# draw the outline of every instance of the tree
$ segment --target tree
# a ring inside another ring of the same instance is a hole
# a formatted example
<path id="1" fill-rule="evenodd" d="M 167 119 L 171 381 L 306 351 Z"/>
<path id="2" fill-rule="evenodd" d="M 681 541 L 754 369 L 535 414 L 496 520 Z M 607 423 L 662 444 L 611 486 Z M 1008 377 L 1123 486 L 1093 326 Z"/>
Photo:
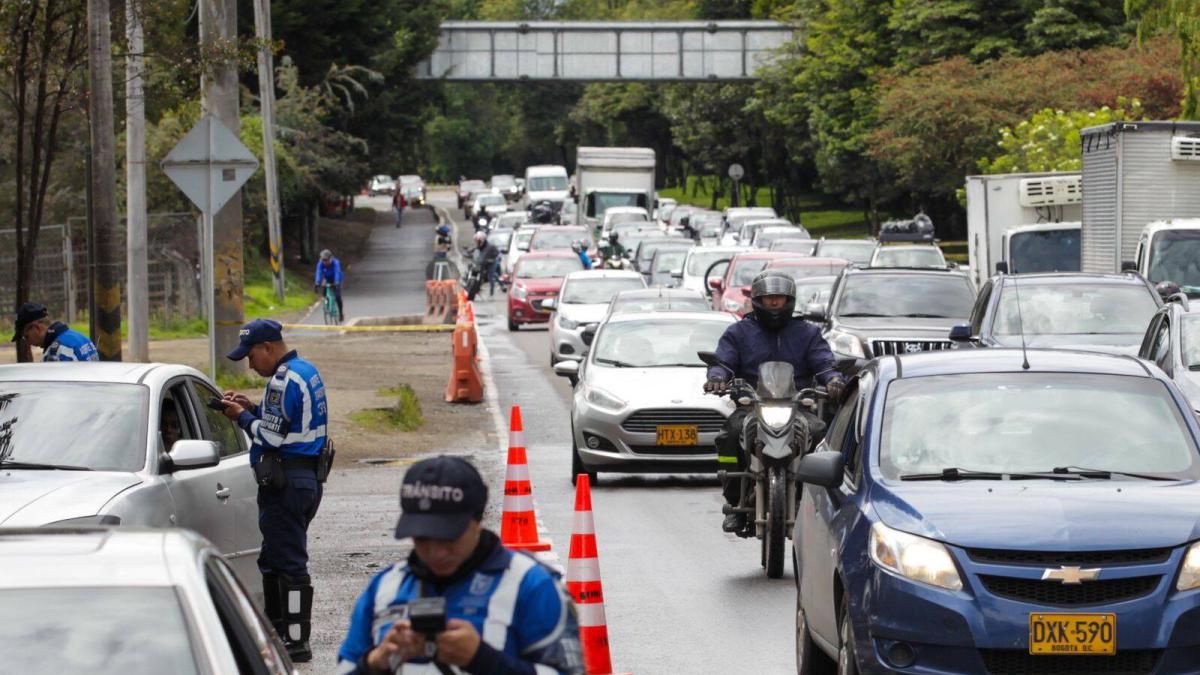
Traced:
<path id="1" fill-rule="evenodd" d="M 1122 31 L 1125 17 L 1120 6 L 1109 0 L 1046 0 L 1045 4 L 1036 10 L 1025 29 L 1028 40 L 1027 53 L 1039 53 L 1069 49 L 1085 49 L 1098 46 L 1118 44 L 1122 37 Z"/>
<path id="2" fill-rule="evenodd" d="M 0 76 L 2 84 L 0 123 L 5 124 L 0 135 L 14 145 L 11 165 L 0 159 L 0 168 L 14 180 L 12 215 L 16 235 L 17 269 L 14 308 L 29 300 L 34 262 L 56 163 L 59 159 L 65 117 L 79 115 L 83 93 L 79 90 L 81 70 L 86 66 L 86 4 L 80 0 L 42 0 L 37 2 L 8 2 L 0 3 Z M 19 354 L 20 361 L 30 361 L 29 346 L 25 345 Z"/>
<path id="3" fill-rule="evenodd" d="M 1142 119 L 1142 108 L 1139 100 L 1126 101 L 1122 98 L 1120 108 L 1114 109 L 1104 106 L 1098 110 L 1065 112 L 1061 110 L 1044 109 L 1012 128 L 1006 127 L 1000 130 L 999 153 L 995 158 L 980 160 L 979 165 L 981 172 L 989 174 L 1023 172 L 1080 171 L 1082 167 L 1082 146 L 1080 133 L 1084 128 L 1119 121 L 1129 121 Z"/>
<path id="4" fill-rule="evenodd" d="M 1181 51 L 1180 68 L 1184 84 L 1184 91 L 1182 103 L 1182 116 L 1187 119 L 1197 119 L 1200 115 L 1200 4 L 1194 0 L 1125 0 L 1126 15 L 1137 24 L 1137 34 L 1142 43 L 1160 32 L 1173 32 Z"/>
<path id="5" fill-rule="evenodd" d="M 895 0 L 888 26 L 893 31 L 897 52 L 897 62 L 908 67 L 924 65 L 959 55 L 978 61 L 1022 52 L 1023 28 L 1035 9 L 1036 0 Z"/>

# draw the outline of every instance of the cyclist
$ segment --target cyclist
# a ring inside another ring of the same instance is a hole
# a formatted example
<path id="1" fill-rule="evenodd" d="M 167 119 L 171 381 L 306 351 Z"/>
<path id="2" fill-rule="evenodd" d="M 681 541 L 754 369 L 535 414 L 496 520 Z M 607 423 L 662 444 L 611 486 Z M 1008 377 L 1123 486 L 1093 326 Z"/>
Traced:
<path id="1" fill-rule="evenodd" d="M 314 292 L 319 295 L 323 294 L 323 286 L 328 285 L 332 286 L 337 303 L 339 317 L 345 320 L 341 287 L 343 282 L 343 275 L 339 259 L 335 258 L 330 250 L 324 249 L 320 254 L 316 269 L 314 284 Z"/>

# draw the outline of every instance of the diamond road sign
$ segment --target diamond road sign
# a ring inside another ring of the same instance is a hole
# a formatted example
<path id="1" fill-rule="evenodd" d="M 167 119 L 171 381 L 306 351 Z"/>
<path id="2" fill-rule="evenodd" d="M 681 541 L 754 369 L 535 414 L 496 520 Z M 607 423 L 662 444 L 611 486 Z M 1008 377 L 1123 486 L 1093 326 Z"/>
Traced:
<path id="1" fill-rule="evenodd" d="M 202 212 L 211 215 L 220 210 L 258 169 L 258 160 L 227 127 L 211 115 L 206 114 L 177 144 L 162 161 L 160 166 L 164 172 Z"/>

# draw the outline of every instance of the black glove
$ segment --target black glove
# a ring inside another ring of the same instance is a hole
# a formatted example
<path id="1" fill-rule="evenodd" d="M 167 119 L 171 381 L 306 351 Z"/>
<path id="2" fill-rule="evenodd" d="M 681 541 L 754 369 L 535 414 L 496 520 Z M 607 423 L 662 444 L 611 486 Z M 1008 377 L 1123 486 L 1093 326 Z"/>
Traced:
<path id="1" fill-rule="evenodd" d="M 721 394 L 725 392 L 728 387 L 728 381 L 717 379 L 708 379 L 703 386 L 705 393 L 716 394 Z"/>
<path id="2" fill-rule="evenodd" d="M 827 395 L 827 399 L 834 404 L 838 404 L 842 403 L 846 396 L 847 386 L 845 380 L 840 377 L 835 377 L 826 384 Z"/>

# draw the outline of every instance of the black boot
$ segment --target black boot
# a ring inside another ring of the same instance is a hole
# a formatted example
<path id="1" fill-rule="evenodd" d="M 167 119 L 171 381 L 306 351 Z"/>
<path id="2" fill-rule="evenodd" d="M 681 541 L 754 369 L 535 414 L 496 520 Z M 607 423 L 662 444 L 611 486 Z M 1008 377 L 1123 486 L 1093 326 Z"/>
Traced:
<path id="1" fill-rule="evenodd" d="M 309 644 L 313 595 L 313 587 L 308 583 L 298 583 L 281 576 L 279 585 L 282 592 L 284 630 L 280 635 L 293 662 L 302 663 L 311 661 L 312 653 Z"/>
<path id="2" fill-rule="evenodd" d="M 722 528 L 724 532 L 731 533 L 736 533 L 742 531 L 746 526 L 746 514 L 742 513 L 730 513 L 724 517 Z"/>
<path id="3" fill-rule="evenodd" d="M 268 621 L 282 640 L 285 630 L 281 588 L 278 575 L 266 571 L 262 576 L 262 581 L 264 597 L 264 612 Z"/>

